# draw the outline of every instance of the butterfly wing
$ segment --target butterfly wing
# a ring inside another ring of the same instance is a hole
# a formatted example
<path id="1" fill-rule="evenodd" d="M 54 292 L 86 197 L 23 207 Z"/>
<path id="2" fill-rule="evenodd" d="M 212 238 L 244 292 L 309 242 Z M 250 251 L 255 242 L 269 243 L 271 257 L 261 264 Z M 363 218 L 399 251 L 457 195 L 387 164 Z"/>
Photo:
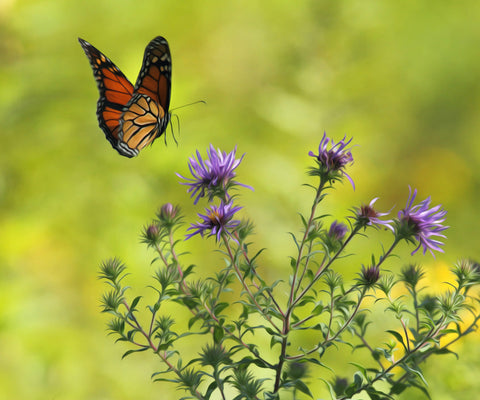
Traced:
<path id="1" fill-rule="evenodd" d="M 120 131 L 120 119 L 125 107 L 132 97 L 134 90 L 133 86 L 125 76 L 111 60 L 89 43 L 79 37 L 79 41 L 89 60 L 94 73 L 100 95 L 97 105 L 97 117 L 101 128 L 104 132 L 106 137 L 114 148 L 122 155 L 129 157 L 138 154 L 138 151 L 134 154 L 127 152 L 119 145 L 121 138 L 119 137 Z"/>
<path id="2" fill-rule="evenodd" d="M 166 114 L 168 113 L 171 91 L 171 75 L 172 67 L 171 56 L 168 44 L 165 38 L 158 36 L 151 41 L 146 47 L 142 67 L 136 82 L 134 90 L 139 93 L 146 94 L 158 103 L 164 110 Z"/>
<path id="3" fill-rule="evenodd" d="M 165 38 L 158 36 L 147 45 L 143 59 L 143 63 L 135 85 L 134 92 L 139 96 L 133 96 L 129 103 L 125 108 L 125 112 L 122 117 L 124 130 L 123 135 L 123 141 L 129 144 L 138 144 L 138 149 L 141 149 L 152 142 L 164 132 L 170 120 L 170 113 L 167 111 L 170 104 L 170 99 L 172 76 L 172 60 L 168 43 Z M 154 125 L 150 123 L 153 118 L 156 118 L 158 124 Z M 148 118 L 149 122 L 146 124 L 136 123 L 141 121 L 145 122 Z M 140 108 L 144 114 L 139 113 Z M 142 118 L 138 118 L 141 114 Z"/>
<path id="4" fill-rule="evenodd" d="M 161 125 L 160 121 L 167 121 L 164 111 L 158 103 L 149 96 L 139 93 L 135 93 L 132 98 L 126 106 L 120 120 L 119 145 L 125 153 L 130 153 L 137 155 L 140 150 L 152 142 L 161 134 L 160 129 L 166 129 Z"/>

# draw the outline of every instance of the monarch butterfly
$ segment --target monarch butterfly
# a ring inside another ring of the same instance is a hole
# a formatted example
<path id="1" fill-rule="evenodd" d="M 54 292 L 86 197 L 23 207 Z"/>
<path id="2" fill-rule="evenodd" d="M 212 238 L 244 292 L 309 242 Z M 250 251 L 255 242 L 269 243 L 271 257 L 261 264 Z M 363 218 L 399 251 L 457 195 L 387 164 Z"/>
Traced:
<path id="1" fill-rule="evenodd" d="M 138 155 L 139 151 L 163 134 L 170 120 L 169 106 L 171 91 L 171 57 L 168 43 L 165 38 L 158 36 L 151 41 L 146 47 L 142 66 L 134 87 L 115 64 L 101 52 L 85 40 L 78 38 L 80 43 L 90 62 L 100 95 L 97 105 L 97 117 L 101 128 L 104 132 L 107 139 L 120 155 L 131 158 Z"/>

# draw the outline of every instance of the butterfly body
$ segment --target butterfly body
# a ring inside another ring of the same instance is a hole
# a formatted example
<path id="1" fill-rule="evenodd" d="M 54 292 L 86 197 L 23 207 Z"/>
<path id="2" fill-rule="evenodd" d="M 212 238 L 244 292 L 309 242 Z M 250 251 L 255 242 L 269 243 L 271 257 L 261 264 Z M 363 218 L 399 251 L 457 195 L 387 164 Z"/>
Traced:
<path id="1" fill-rule="evenodd" d="M 88 58 L 92 67 L 100 95 L 97 105 L 97 116 L 99 124 L 109 142 L 122 156 L 131 157 L 137 156 L 139 151 L 163 134 L 170 120 L 169 106 L 171 91 L 171 57 L 168 43 L 163 37 L 158 36 L 147 45 L 142 66 L 134 87 L 115 64 L 96 48 L 84 40 L 78 39 Z"/>

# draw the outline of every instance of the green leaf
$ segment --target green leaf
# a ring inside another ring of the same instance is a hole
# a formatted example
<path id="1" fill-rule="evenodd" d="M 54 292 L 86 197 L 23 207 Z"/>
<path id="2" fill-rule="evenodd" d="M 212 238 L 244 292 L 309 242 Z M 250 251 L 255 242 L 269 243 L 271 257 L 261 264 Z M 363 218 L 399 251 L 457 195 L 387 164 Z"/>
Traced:
<path id="1" fill-rule="evenodd" d="M 290 267 L 291 265 L 292 269 L 295 269 L 296 265 L 296 259 L 292 257 L 290 257 Z"/>
<path id="2" fill-rule="evenodd" d="M 428 384 L 420 370 L 415 369 L 405 364 L 401 364 L 402 367 L 407 371 L 411 372 L 416 375 L 421 379 L 425 386 L 428 386 Z"/>
<path id="3" fill-rule="evenodd" d="M 444 335 L 452 333 L 454 334 L 458 334 L 458 333 L 457 329 L 444 329 L 440 331 L 440 334 Z"/>
<path id="4" fill-rule="evenodd" d="M 133 340 L 136 333 L 140 331 L 136 328 L 135 329 L 129 330 L 126 335 L 127 339 L 130 341 L 132 341 Z"/>
<path id="5" fill-rule="evenodd" d="M 354 383 L 356 387 L 356 389 L 360 389 L 362 387 L 363 383 L 363 379 L 361 375 L 357 372 L 355 372 L 354 375 Z"/>
<path id="6" fill-rule="evenodd" d="M 197 315 L 193 316 L 193 317 L 189 319 L 188 324 L 188 328 L 191 329 L 193 325 L 194 325 L 196 321 L 200 319 L 200 316 L 198 315 Z"/>
<path id="7" fill-rule="evenodd" d="M 328 389 L 332 400 L 335 400 L 337 397 L 334 390 L 332 385 L 331 384 L 331 383 L 326 380 L 322 378 L 320 378 L 326 385 Z"/>
<path id="8" fill-rule="evenodd" d="M 195 265 L 191 265 L 189 266 L 183 271 L 183 275 L 184 279 L 193 272 L 193 270 L 195 267 Z"/>
<path id="9" fill-rule="evenodd" d="M 173 340 L 169 340 L 171 341 L 168 341 L 159 345 L 158 346 L 157 350 L 159 351 L 163 351 L 168 349 L 169 348 L 170 348 L 174 341 Z"/>
<path id="10" fill-rule="evenodd" d="M 223 302 L 215 305 L 214 312 L 215 315 L 219 315 L 223 310 L 229 306 L 229 303 L 225 302 Z"/>
<path id="11" fill-rule="evenodd" d="M 321 302 L 319 303 L 318 303 L 312 311 L 312 315 L 320 315 L 323 311 L 325 308 L 325 307 Z"/>
<path id="12" fill-rule="evenodd" d="M 407 387 L 408 389 L 408 385 L 401 382 L 395 382 L 397 383 L 393 384 L 390 390 L 390 394 L 399 394 L 403 392 Z"/>
<path id="13" fill-rule="evenodd" d="M 297 240 L 295 235 L 293 233 L 289 232 L 288 234 L 291 236 L 297 248 L 297 251 L 300 247 Z M 293 264 L 292 267 L 294 266 Z"/>
<path id="14" fill-rule="evenodd" d="M 427 389 L 423 386 L 414 381 L 410 381 L 409 384 L 409 385 L 417 388 L 423 392 L 428 398 L 429 399 L 431 399 L 430 395 Z"/>
<path id="15" fill-rule="evenodd" d="M 147 346 L 140 349 L 133 349 L 126 352 L 122 355 L 122 359 L 131 354 L 134 353 L 142 352 L 147 350 L 150 348 Z"/>
<path id="16" fill-rule="evenodd" d="M 440 348 L 442 349 L 437 349 L 432 352 L 435 354 L 441 355 L 444 354 L 452 354 L 456 357 L 457 361 L 459 358 L 458 354 L 452 351 L 447 348 Z"/>
<path id="17" fill-rule="evenodd" d="M 294 387 L 301 392 L 313 398 L 313 396 L 306 384 L 302 381 L 300 380 L 296 380 L 294 384 Z"/>
<path id="18" fill-rule="evenodd" d="M 243 310 L 239 318 L 244 320 L 248 319 L 249 313 L 249 308 L 244 304 L 242 304 L 242 310 Z"/>
<path id="19" fill-rule="evenodd" d="M 389 330 L 385 331 L 389 333 L 397 339 L 397 341 L 401 343 L 406 350 L 406 347 L 403 338 L 401 334 L 395 331 L 391 330 Z"/>
<path id="20" fill-rule="evenodd" d="M 191 297 L 182 297 L 179 302 L 183 303 L 187 308 L 192 309 L 196 307 L 196 306 L 200 303 Z"/>
<path id="21" fill-rule="evenodd" d="M 213 381 L 209 386 L 204 396 L 203 397 L 207 400 L 211 397 L 211 394 L 216 390 L 218 386 L 216 381 Z"/>
<path id="22" fill-rule="evenodd" d="M 319 361 L 318 359 L 314 358 L 305 358 L 304 361 L 312 363 L 325 368 L 329 370 L 330 372 L 334 373 L 335 371 L 331 368 Z"/>
<path id="23" fill-rule="evenodd" d="M 255 260 L 262 252 L 266 250 L 267 249 L 263 248 L 259 250 L 250 260 L 250 264 L 252 264 Z"/>
<path id="24" fill-rule="evenodd" d="M 305 295 L 300 302 L 297 303 L 296 307 L 301 307 L 307 304 L 313 303 L 315 302 L 315 298 L 313 296 Z"/>
<path id="25" fill-rule="evenodd" d="M 261 368 L 273 369 L 275 367 L 270 364 L 267 363 L 260 359 L 249 357 L 251 356 L 247 356 L 236 363 L 235 362 L 235 367 L 240 367 L 245 368 L 250 365 L 253 364 Z"/>
<path id="26" fill-rule="evenodd" d="M 220 343 L 222 340 L 224 336 L 224 330 L 223 328 L 219 326 L 215 326 L 213 334 L 215 343 Z"/>
<path id="27" fill-rule="evenodd" d="M 135 310 L 135 308 L 142 297 L 143 296 L 138 296 L 134 298 L 131 305 L 130 306 L 130 312 L 136 311 Z"/>
<path id="28" fill-rule="evenodd" d="M 359 371 L 363 376 L 365 378 L 368 380 L 367 375 L 367 371 L 364 367 L 359 364 L 354 362 L 350 362 L 351 365 L 353 365 L 359 369 Z"/>
<path id="29" fill-rule="evenodd" d="M 376 389 L 372 386 L 369 386 L 369 387 L 365 389 L 368 394 L 369 395 L 371 400 L 382 400 L 393 399 L 391 396 L 383 392 Z"/>
<path id="30" fill-rule="evenodd" d="M 353 396 L 357 391 L 357 387 L 356 387 L 355 383 L 352 383 L 345 389 L 345 393 L 348 397 L 349 398 Z"/>
<path id="31" fill-rule="evenodd" d="M 273 348 L 276 344 L 280 344 L 281 345 L 283 341 L 283 338 L 280 336 L 276 335 L 272 335 L 271 337 L 270 344 L 270 348 Z"/>

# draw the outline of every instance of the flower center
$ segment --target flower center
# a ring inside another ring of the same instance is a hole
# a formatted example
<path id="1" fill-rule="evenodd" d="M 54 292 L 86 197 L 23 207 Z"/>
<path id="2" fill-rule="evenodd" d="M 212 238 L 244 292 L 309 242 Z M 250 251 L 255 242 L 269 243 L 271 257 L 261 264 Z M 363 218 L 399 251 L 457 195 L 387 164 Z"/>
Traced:
<path id="1" fill-rule="evenodd" d="M 209 214 L 208 215 L 209 220 L 211 221 L 213 225 L 221 225 L 221 221 L 223 218 L 223 214 L 220 213 L 219 210 L 211 210 Z"/>

